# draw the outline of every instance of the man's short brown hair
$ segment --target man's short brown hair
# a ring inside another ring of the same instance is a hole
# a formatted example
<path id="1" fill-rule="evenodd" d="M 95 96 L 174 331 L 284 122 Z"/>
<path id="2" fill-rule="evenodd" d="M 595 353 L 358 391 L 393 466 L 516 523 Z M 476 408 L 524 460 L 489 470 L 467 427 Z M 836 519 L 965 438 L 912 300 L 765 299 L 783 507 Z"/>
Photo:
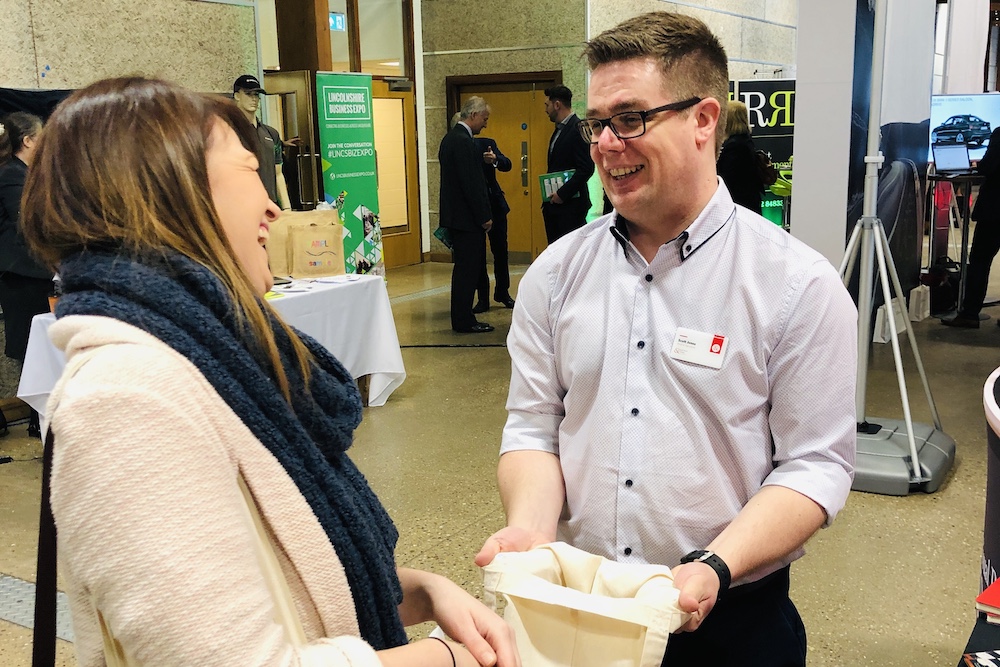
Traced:
<path id="1" fill-rule="evenodd" d="M 693 97 L 714 98 L 719 102 L 721 109 L 716 132 L 716 151 L 720 148 L 725 137 L 727 105 L 729 94 L 728 60 L 721 42 L 701 20 L 687 15 L 660 11 L 647 13 L 631 18 L 604 32 L 586 44 L 584 53 L 592 70 L 603 64 L 639 58 L 652 58 L 658 61 L 665 82 L 678 101 Z"/>

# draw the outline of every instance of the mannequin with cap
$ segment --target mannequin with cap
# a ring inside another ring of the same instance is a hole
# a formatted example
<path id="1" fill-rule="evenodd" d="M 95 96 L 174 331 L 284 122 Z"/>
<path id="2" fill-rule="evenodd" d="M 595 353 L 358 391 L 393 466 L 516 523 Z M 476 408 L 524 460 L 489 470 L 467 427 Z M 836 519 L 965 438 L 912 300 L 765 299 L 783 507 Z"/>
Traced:
<path id="1" fill-rule="evenodd" d="M 238 107 L 256 127 L 259 144 L 257 154 L 259 163 L 258 172 L 270 198 L 284 210 L 289 210 L 291 206 L 286 184 L 282 170 L 282 141 L 276 129 L 259 121 L 257 115 L 261 94 L 268 94 L 262 87 L 256 76 L 244 75 L 236 79 L 233 85 L 233 99 Z"/>

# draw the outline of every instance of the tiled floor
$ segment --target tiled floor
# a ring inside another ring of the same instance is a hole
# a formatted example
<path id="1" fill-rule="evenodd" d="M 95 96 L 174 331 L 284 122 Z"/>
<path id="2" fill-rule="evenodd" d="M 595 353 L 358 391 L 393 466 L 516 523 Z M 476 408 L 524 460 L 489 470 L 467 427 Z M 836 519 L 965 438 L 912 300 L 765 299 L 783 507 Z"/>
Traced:
<path id="1" fill-rule="evenodd" d="M 974 621 L 973 598 L 977 592 L 983 524 L 985 446 L 982 383 L 1000 361 L 1000 331 L 990 319 L 980 330 L 951 330 L 929 319 L 914 326 L 945 430 L 958 442 L 958 461 L 939 493 L 898 498 L 854 493 L 837 522 L 811 540 L 807 556 L 793 567 L 793 596 L 804 617 L 809 634 L 810 667 L 955 665 Z M 408 378 L 383 407 L 367 409 L 352 453 L 400 527 L 398 563 L 445 573 L 473 592 L 480 593 L 480 577 L 471 559 L 485 537 L 503 523 L 494 475 L 509 372 L 509 360 L 503 346 L 511 312 L 497 305 L 479 318 L 496 326 L 494 334 L 460 335 L 450 331 L 448 312 L 449 265 L 427 264 L 390 271 L 388 284 Z M 0 510 L 3 514 L 0 573 L 33 581 L 40 443 L 26 439 L 23 425 L 0 441 L 0 455 L 14 456 L 15 462 L 0 466 Z M 877 345 L 873 355 L 868 394 L 869 415 L 902 417 L 890 346 Z M 0 665 L 28 664 L 30 631 L 0 620 Z M 904 356 L 915 421 L 931 422 L 917 374 L 904 342 Z M 71 646 L 60 641 L 64 664 L 70 664 Z M 1000 317 L 1000 306 L 983 311 Z"/>

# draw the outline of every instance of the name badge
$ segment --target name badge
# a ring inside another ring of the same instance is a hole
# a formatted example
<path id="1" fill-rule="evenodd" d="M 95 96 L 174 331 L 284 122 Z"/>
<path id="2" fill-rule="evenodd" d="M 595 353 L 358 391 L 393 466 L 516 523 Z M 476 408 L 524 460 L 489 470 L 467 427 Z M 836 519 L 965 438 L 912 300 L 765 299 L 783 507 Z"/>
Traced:
<path id="1" fill-rule="evenodd" d="M 671 358 L 715 369 L 720 369 L 723 363 L 728 346 L 728 337 L 723 335 L 706 333 L 684 328 L 678 328 L 676 334 L 672 349 L 669 355 Z"/>

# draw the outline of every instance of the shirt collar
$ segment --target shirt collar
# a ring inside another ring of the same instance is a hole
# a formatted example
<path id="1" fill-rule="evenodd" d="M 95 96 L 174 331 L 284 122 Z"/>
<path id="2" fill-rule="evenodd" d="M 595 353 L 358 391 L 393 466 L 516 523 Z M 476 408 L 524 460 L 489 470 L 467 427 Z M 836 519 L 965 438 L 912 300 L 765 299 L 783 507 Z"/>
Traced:
<path id="1" fill-rule="evenodd" d="M 474 134 L 470 127 L 463 121 L 459 121 L 458 124 L 462 125 L 466 130 L 469 133 L 470 137 L 474 137 Z"/>
<path id="2" fill-rule="evenodd" d="M 556 124 L 558 126 L 562 129 L 564 129 L 572 118 L 577 115 L 573 112 L 568 115 L 561 121 Z"/>
<path id="3" fill-rule="evenodd" d="M 720 231 L 735 215 L 735 205 L 728 191 L 719 178 L 719 186 L 707 205 L 686 230 L 664 245 L 676 244 L 682 261 L 686 260 Z M 626 255 L 630 239 L 626 219 L 615 211 L 611 218 L 609 230 Z"/>

